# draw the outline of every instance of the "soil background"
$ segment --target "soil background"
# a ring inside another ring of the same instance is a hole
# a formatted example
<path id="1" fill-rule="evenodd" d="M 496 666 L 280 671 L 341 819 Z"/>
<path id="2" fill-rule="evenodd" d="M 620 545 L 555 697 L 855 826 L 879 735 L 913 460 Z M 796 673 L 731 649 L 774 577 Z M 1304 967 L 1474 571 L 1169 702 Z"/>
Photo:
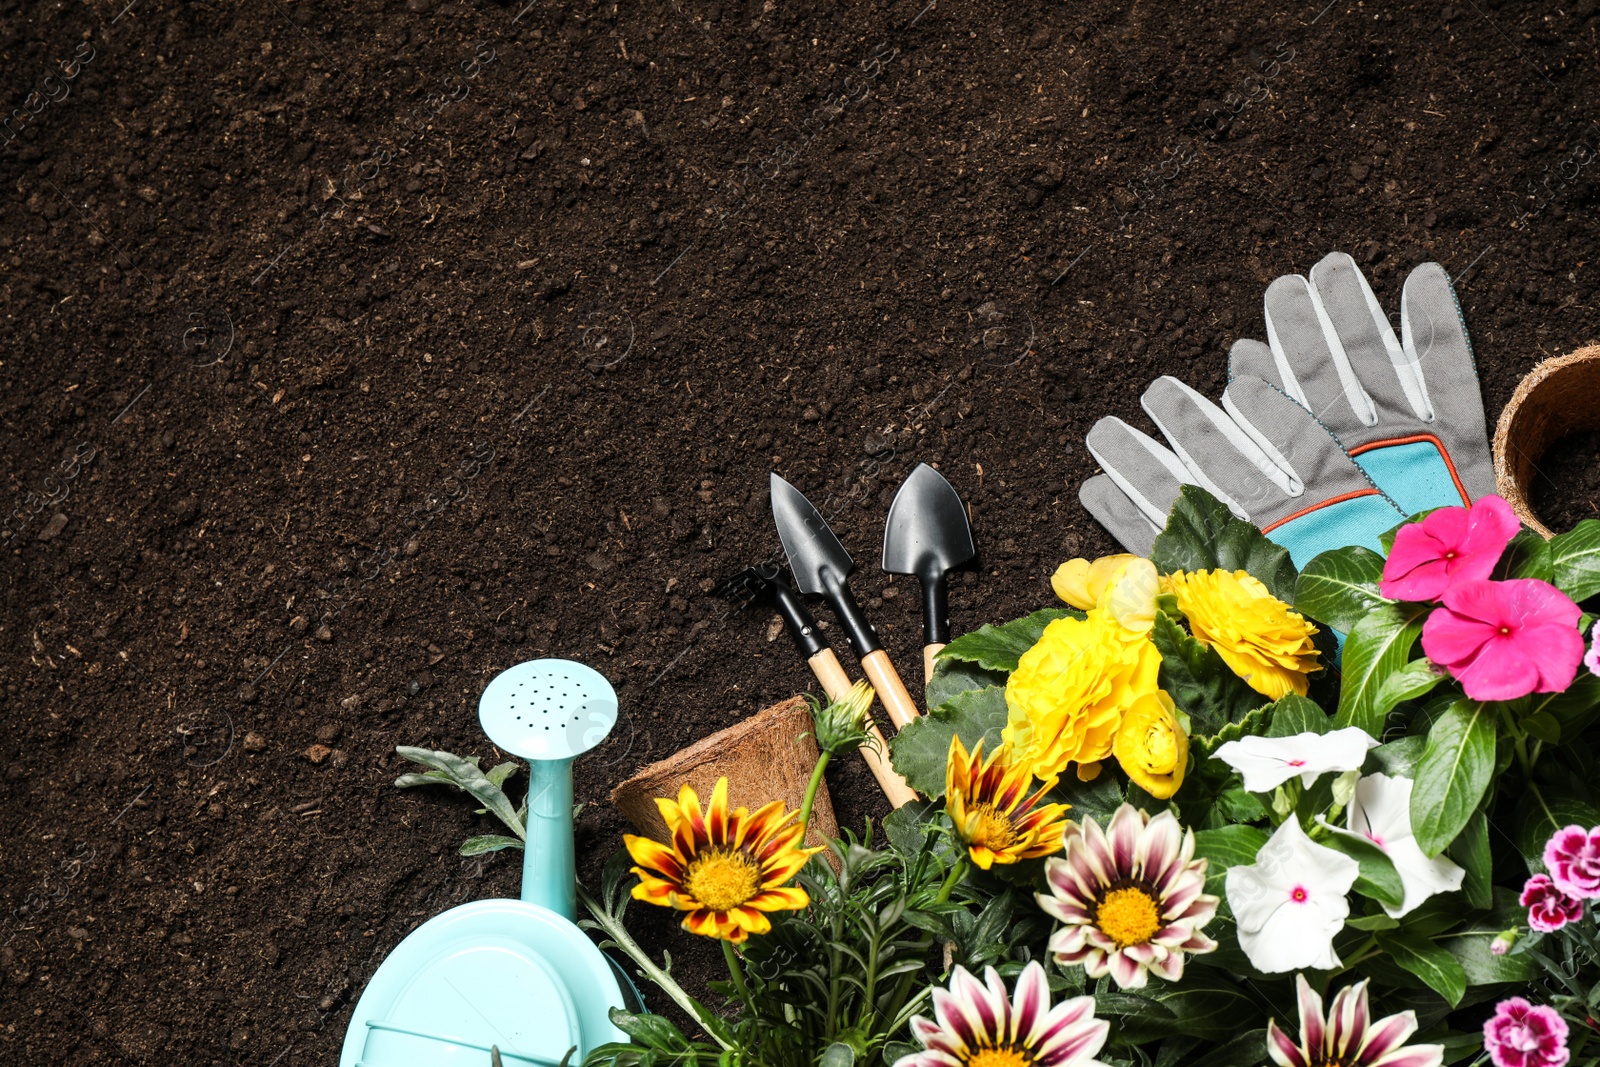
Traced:
<path id="1" fill-rule="evenodd" d="M 625 829 L 605 794 L 639 766 L 814 684 L 770 617 L 708 596 L 715 578 L 778 554 L 765 487 L 774 468 L 816 500 L 859 561 L 855 589 L 908 676 L 920 661 L 916 587 L 878 572 L 875 552 L 892 489 L 918 461 L 936 462 L 970 502 L 983 560 L 950 595 L 957 631 L 1034 610 L 1060 560 L 1113 549 L 1075 495 L 1094 468 L 1082 436 L 1105 413 L 1145 425 L 1137 395 L 1163 372 L 1216 395 L 1233 339 L 1260 335 L 1263 287 L 1337 249 L 1354 254 L 1391 310 L 1408 269 L 1433 258 L 1457 278 L 1491 421 L 1533 363 L 1599 338 L 1600 21 L 1594 0 L 1529 3 L 1191 2 L 680 0 L 656 6 L 566 1 L 0 2 L 0 77 L 11 116 L 0 152 L 0 541 L 0 1063 L 331 1064 L 356 996 L 385 955 L 421 920 L 463 900 L 516 893 L 518 856 L 458 857 L 460 840 L 494 828 L 463 799 L 395 790 L 399 743 L 495 757 L 476 725 L 476 698 L 494 672 L 538 655 L 582 658 L 615 680 L 624 714 L 607 745 L 578 763 L 579 851 L 590 879 Z M 885 809 L 863 765 L 849 759 L 828 775 L 837 811 L 850 826 Z M 1562 525 L 1597 511 L 1589 460 L 1553 466 Z M 643 931 L 697 985 L 715 958 L 655 914 Z"/>

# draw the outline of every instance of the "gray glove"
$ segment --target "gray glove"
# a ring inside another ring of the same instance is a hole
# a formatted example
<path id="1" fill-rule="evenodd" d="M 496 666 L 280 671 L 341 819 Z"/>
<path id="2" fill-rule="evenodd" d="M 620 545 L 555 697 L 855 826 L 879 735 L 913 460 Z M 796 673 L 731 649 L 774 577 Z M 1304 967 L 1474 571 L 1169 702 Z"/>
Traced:
<path id="1" fill-rule="evenodd" d="M 1401 300 L 1399 341 L 1364 276 L 1349 255 L 1335 252 L 1314 265 L 1309 279 L 1298 275 L 1281 276 L 1269 286 L 1264 300 L 1268 342 L 1237 340 L 1230 354 L 1230 379 L 1251 376 L 1267 380 L 1311 411 L 1334 435 L 1375 484 L 1407 514 L 1445 505 L 1460 505 L 1495 491 L 1492 455 L 1487 438 L 1485 415 L 1471 348 L 1457 299 L 1445 270 L 1437 263 L 1420 264 L 1406 279 Z"/>
<path id="2" fill-rule="evenodd" d="M 1183 483 L 1200 485 L 1287 548 L 1298 567 L 1323 550 L 1357 544 L 1379 548 L 1378 537 L 1405 517 L 1375 486 L 1308 411 L 1267 381 L 1246 376 L 1235 378 L 1224 391 L 1221 408 L 1173 377 L 1158 378 L 1144 393 L 1141 404 L 1171 445 L 1169 449 L 1115 417 L 1101 418 L 1088 434 L 1087 447 L 1106 473 L 1087 480 L 1080 490 L 1080 501 L 1129 551 L 1147 556 Z"/>

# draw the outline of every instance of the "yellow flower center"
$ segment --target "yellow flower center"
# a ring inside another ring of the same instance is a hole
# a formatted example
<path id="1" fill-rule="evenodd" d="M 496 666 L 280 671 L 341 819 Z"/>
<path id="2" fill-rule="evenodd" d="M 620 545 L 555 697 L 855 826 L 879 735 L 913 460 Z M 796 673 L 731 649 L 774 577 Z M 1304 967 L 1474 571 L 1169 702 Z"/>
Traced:
<path id="1" fill-rule="evenodd" d="M 1119 949 L 1148 942 L 1161 928 L 1161 919 L 1156 900 L 1147 892 L 1135 885 L 1111 890 L 1099 901 L 1095 921 L 1099 929 L 1111 938 Z"/>
<path id="2" fill-rule="evenodd" d="M 996 810 L 992 804 L 982 803 L 973 808 L 973 813 L 976 817 L 969 844 L 976 846 L 984 846 L 995 852 L 1002 851 L 1014 843 L 1016 836 L 1015 828 L 1009 816 Z M 990 1067 L 1000 1067 L 999 1063 Z"/>
<path id="3" fill-rule="evenodd" d="M 981 1048 L 966 1060 L 967 1067 L 1029 1067 L 1032 1061 L 1025 1052 L 1009 1046 L 998 1048 Z"/>
<path id="4" fill-rule="evenodd" d="M 1177 744 L 1170 725 L 1164 721 L 1157 721 L 1149 724 L 1145 732 L 1142 748 L 1143 761 L 1150 774 L 1170 774 L 1174 771 L 1177 758 Z"/>
<path id="5" fill-rule="evenodd" d="M 683 886 L 693 898 L 712 911 L 726 912 L 742 905 L 756 895 L 760 885 L 760 869 L 749 854 L 741 850 L 716 849 L 696 857 L 689 865 Z"/>

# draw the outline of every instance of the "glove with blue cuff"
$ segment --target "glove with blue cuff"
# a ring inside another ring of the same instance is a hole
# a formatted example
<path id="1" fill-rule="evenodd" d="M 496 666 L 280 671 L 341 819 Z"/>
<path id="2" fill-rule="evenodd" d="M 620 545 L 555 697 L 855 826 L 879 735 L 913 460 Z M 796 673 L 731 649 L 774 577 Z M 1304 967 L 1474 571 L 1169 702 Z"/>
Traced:
<path id="1" fill-rule="evenodd" d="M 1495 490 L 1492 455 L 1487 436 L 1485 414 L 1470 342 L 1453 286 L 1441 265 L 1427 262 L 1412 270 L 1402 289 L 1398 340 L 1373 291 L 1350 256 L 1333 252 L 1313 267 L 1308 278 L 1293 274 L 1275 279 L 1265 294 L 1266 343 L 1240 339 L 1230 351 L 1230 378 L 1256 377 L 1273 384 L 1317 416 L 1373 481 L 1406 515 L 1441 506 L 1462 505 Z"/>

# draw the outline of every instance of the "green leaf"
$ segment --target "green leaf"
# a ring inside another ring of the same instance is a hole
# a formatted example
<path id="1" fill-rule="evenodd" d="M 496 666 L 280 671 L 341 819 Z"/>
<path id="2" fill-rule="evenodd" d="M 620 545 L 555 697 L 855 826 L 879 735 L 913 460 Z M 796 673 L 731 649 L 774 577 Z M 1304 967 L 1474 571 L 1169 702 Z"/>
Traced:
<path id="1" fill-rule="evenodd" d="M 1332 722 L 1325 711 L 1308 698 L 1289 693 L 1269 707 L 1270 723 L 1266 732 L 1267 737 L 1277 738 L 1293 736 L 1303 733 L 1327 734 L 1332 728 Z"/>
<path id="2" fill-rule="evenodd" d="M 1268 816 L 1266 809 L 1256 795 L 1245 791 L 1241 786 L 1226 790 L 1218 796 L 1214 809 L 1229 823 L 1250 823 L 1262 820 Z"/>
<path id="3" fill-rule="evenodd" d="M 1353 890 L 1382 904 L 1397 908 L 1404 902 L 1404 887 L 1397 871 L 1388 855 L 1377 845 L 1361 835 L 1337 828 L 1330 828 L 1334 830 L 1321 843 L 1356 860 L 1359 865 L 1359 872 Z"/>
<path id="4" fill-rule="evenodd" d="M 1554 584 L 1571 599 L 1578 601 L 1584 600 L 1600 591 L 1600 520 L 1583 519 L 1572 530 L 1557 535 L 1549 542 Z"/>
<path id="5" fill-rule="evenodd" d="M 1296 572 L 1287 550 L 1266 538 L 1257 527 L 1234 516 L 1230 510 L 1206 490 L 1191 484 L 1184 484 L 1169 513 L 1165 529 L 1155 539 L 1151 557 L 1161 575 L 1178 571 L 1245 570 L 1262 582 L 1275 597 L 1286 603 L 1293 603 Z"/>
<path id="6" fill-rule="evenodd" d="M 1430 729 L 1423 754 L 1417 765 L 1411 802 L 1411 821 L 1418 845 L 1427 856 L 1436 856 L 1458 836 L 1478 806 L 1491 779 L 1495 756 L 1496 731 L 1493 712 L 1487 704 L 1465 699 L 1454 702 Z"/>
<path id="7" fill-rule="evenodd" d="M 1376 770 L 1394 777 L 1414 780 L 1416 775 L 1415 767 L 1425 749 L 1426 739 L 1420 735 L 1405 735 L 1369 751 L 1369 761 L 1376 763 Z"/>
<path id="8" fill-rule="evenodd" d="M 1389 954 L 1394 963 L 1420 979 L 1441 996 L 1453 1007 L 1459 1004 L 1465 992 L 1467 979 L 1463 966 L 1449 950 L 1425 938 L 1402 932 L 1380 935 L 1380 944 Z"/>
<path id="9" fill-rule="evenodd" d="M 1493 570 L 1492 578 L 1496 580 L 1517 579 L 1536 579 L 1550 583 L 1553 576 L 1553 557 L 1551 545 L 1543 536 L 1530 530 L 1523 530 L 1513 537 Z"/>
<path id="10" fill-rule="evenodd" d="M 680 1052 L 690 1049 L 690 1043 L 672 1022 L 664 1017 L 648 1014 L 635 1014 L 613 1007 L 609 1012 L 611 1023 L 637 1043 L 646 1047 L 668 1052 Z"/>
<path id="11" fill-rule="evenodd" d="M 1473 814 L 1462 832 L 1449 847 L 1447 855 L 1465 871 L 1462 888 L 1469 904 L 1475 909 L 1487 909 L 1493 905 L 1492 858 L 1486 813 L 1481 808 Z"/>
<path id="12" fill-rule="evenodd" d="M 1239 1033 L 1199 1058 L 1188 1060 L 1189 1067 L 1258 1067 L 1262 1059 L 1262 1049 L 1266 1047 L 1266 1031 L 1263 1027 Z"/>
<path id="13" fill-rule="evenodd" d="M 523 841 L 517 838 L 500 835 L 480 835 L 468 838 L 461 846 L 459 852 L 463 856 L 473 856 L 509 848 L 521 849 L 525 847 Z"/>
<path id="14" fill-rule="evenodd" d="M 1448 677 L 1446 673 L 1424 658 L 1409 661 L 1408 663 L 1382 680 L 1374 702 L 1374 715 L 1379 708 L 1385 718 L 1398 704 L 1423 697 Z"/>
<path id="15" fill-rule="evenodd" d="M 1176 1032 L 1212 1041 L 1225 1041 L 1238 1034 L 1240 1020 L 1260 1017 L 1260 1005 L 1240 986 L 1215 969 L 1197 968 L 1185 971 L 1182 983 L 1161 982 L 1146 991 L 1152 999 L 1173 1014 Z"/>
<path id="16" fill-rule="evenodd" d="M 1254 863 L 1257 855 L 1269 839 L 1268 834 L 1256 826 L 1235 825 L 1198 831 L 1195 835 L 1195 857 L 1208 860 L 1206 875 L 1206 892 L 1215 895 L 1221 892 L 1227 870 L 1234 866 L 1246 866 Z"/>
<path id="17" fill-rule="evenodd" d="M 443 782 L 469 793 L 498 817 L 520 838 L 525 836 L 525 830 L 515 808 L 500 788 L 489 780 L 479 768 L 477 759 L 458 756 L 452 753 L 407 746 L 397 746 L 396 752 L 408 760 L 431 768 L 445 776 L 442 780 L 428 773 L 419 777 L 431 782 Z M 404 776 L 400 781 L 412 776 Z"/>
<path id="18" fill-rule="evenodd" d="M 818 1062 L 818 1067 L 853 1067 L 856 1057 L 854 1049 L 847 1043 L 840 1041 L 834 1041 L 824 1050 Z"/>
<path id="19" fill-rule="evenodd" d="M 1337 630 L 1347 633 L 1374 608 L 1388 602 L 1378 591 L 1385 561 L 1382 556 L 1365 547 L 1351 546 L 1323 552 L 1312 559 L 1300 573 L 1296 582 L 1293 605 L 1303 615 Z"/>
<path id="20" fill-rule="evenodd" d="M 1216 733 L 1229 723 L 1243 719 L 1252 710 L 1265 704 L 1267 699 L 1253 690 L 1224 663 L 1219 655 L 1186 632 L 1165 612 L 1157 612 L 1150 636 L 1161 657 L 1159 683 L 1180 709 L 1189 715 L 1193 734 L 1208 735 Z"/>
<path id="21" fill-rule="evenodd" d="M 1070 805 L 1072 817 L 1080 821 L 1085 817 L 1092 817 L 1102 826 L 1106 825 L 1124 799 L 1117 776 L 1103 771 L 1090 782 L 1079 781 L 1074 774 L 1069 774 L 1052 789 L 1045 799 L 1049 803 L 1064 803 Z"/>
<path id="22" fill-rule="evenodd" d="M 999 745 L 1008 717 L 1004 687 L 997 687 L 961 693 L 905 726 L 890 742 L 891 763 L 912 788 L 930 798 L 943 797 L 946 784 L 946 765 L 952 736 L 959 735 L 969 753 L 981 739 L 990 753 Z"/>
<path id="23" fill-rule="evenodd" d="M 936 659 L 933 678 L 926 685 L 924 695 L 926 708 L 933 708 L 952 699 L 961 693 L 1005 685 L 1008 677 L 1007 672 L 986 670 L 972 663 L 954 659 Z"/>
<path id="24" fill-rule="evenodd" d="M 503 789 L 504 783 L 519 769 L 520 765 L 517 761 L 509 761 L 497 765 L 485 773 L 484 777 L 495 786 Z"/>
<path id="25" fill-rule="evenodd" d="M 1481 913 L 1464 928 L 1439 937 L 1436 942 L 1451 952 L 1462 966 L 1469 985 L 1481 985 L 1531 981 L 1536 975 L 1536 963 L 1526 954 L 1494 955 L 1491 950 L 1492 941 L 1503 930 L 1526 923 L 1526 908 L 1520 905 L 1517 890 L 1495 887 L 1493 895 L 1493 907 L 1491 911 Z"/>
<path id="26" fill-rule="evenodd" d="M 933 800 L 916 800 L 893 810 L 882 820 L 883 829 L 891 847 L 908 859 L 921 854 L 929 832 L 944 810 L 944 806 Z"/>
<path id="27" fill-rule="evenodd" d="M 1384 604 L 1372 610 L 1351 630 L 1343 651 L 1342 664 L 1343 675 L 1337 718 L 1337 726 L 1358 726 L 1375 738 L 1382 740 L 1389 708 L 1380 707 L 1378 695 L 1385 679 L 1403 667 L 1421 630 L 1426 606 L 1413 604 Z"/>
<path id="28" fill-rule="evenodd" d="M 1600 677 L 1587 670 L 1581 669 L 1572 684 L 1563 692 L 1534 694 L 1513 704 L 1524 717 L 1544 714 L 1554 719 L 1563 737 L 1576 738 L 1600 715 Z"/>
<path id="29" fill-rule="evenodd" d="M 1380 911 L 1367 915 L 1346 919 L 1345 926 L 1363 931 L 1374 932 L 1395 929 L 1401 925 L 1399 921 Z"/>
<path id="30" fill-rule="evenodd" d="M 1556 831 L 1569 825 L 1579 825 L 1587 828 L 1600 824 L 1600 809 L 1576 797 L 1564 796 L 1547 796 L 1542 790 L 1528 789 L 1524 793 L 1518 808 L 1517 846 L 1531 872 L 1544 871 L 1543 855 L 1544 846 Z"/>
<path id="31" fill-rule="evenodd" d="M 1011 672 L 1016 670 L 1020 657 L 1039 641 L 1046 627 L 1052 622 L 1065 618 L 1084 618 L 1084 613 L 1068 608 L 1051 608 L 1037 611 L 1025 617 L 998 626 L 987 624 L 952 641 L 938 654 L 940 659 L 954 659 L 976 664 L 986 670 Z"/>

